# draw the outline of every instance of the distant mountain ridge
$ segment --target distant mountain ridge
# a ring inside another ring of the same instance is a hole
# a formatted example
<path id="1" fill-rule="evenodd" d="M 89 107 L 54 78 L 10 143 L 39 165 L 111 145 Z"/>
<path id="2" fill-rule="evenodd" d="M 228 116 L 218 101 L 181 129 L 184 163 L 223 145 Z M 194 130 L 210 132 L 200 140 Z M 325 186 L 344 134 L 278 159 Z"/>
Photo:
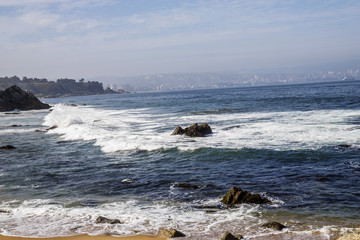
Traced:
<path id="1" fill-rule="evenodd" d="M 92 95 L 103 94 L 109 94 L 118 93 L 108 88 L 104 90 L 102 83 L 95 81 L 91 81 L 85 82 L 85 80 L 81 78 L 78 82 L 73 79 L 59 79 L 55 82 L 56 81 L 49 81 L 43 77 L 42 79 L 36 78 L 31 78 L 23 77 L 22 80 L 16 76 L 12 77 L 0 77 L 0 90 L 5 89 L 13 85 L 16 85 L 22 89 L 30 91 L 38 97 L 51 97 L 74 96 Z"/>

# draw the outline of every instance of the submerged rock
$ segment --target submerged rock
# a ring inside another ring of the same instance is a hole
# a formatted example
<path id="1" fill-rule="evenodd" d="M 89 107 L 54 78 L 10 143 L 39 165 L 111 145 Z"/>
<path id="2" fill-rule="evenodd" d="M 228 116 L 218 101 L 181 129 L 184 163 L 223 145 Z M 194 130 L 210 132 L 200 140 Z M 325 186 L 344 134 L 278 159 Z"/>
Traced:
<path id="1" fill-rule="evenodd" d="M 157 235 L 160 238 L 172 238 L 181 237 L 185 237 L 185 234 L 184 234 L 179 231 L 175 229 L 159 229 L 159 231 Z"/>
<path id="2" fill-rule="evenodd" d="M 224 233 L 220 239 L 221 240 L 239 240 L 244 238 L 242 237 L 244 236 L 240 235 L 235 236 L 229 232 L 224 232 Z"/>
<path id="3" fill-rule="evenodd" d="M 11 213 L 11 211 L 0 209 L 0 213 L 4 213 L 7 214 Z"/>
<path id="4" fill-rule="evenodd" d="M 100 216 L 96 219 L 96 223 L 101 223 L 116 224 L 121 224 L 121 221 L 118 219 L 110 219 Z"/>
<path id="5" fill-rule="evenodd" d="M 176 183 L 175 182 L 174 187 L 183 188 L 194 189 L 198 189 L 199 187 L 195 185 L 187 183 Z"/>
<path id="6" fill-rule="evenodd" d="M 6 150 L 10 150 L 15 149 L 17 148 L 11 145 L 4 145 L 6 146 L 1 146 L 0 149 Z"/>
<path id="7" fill-rule="evenodd" d="M 50 105 L 42 103 L 39 99 L 34 96 L 31 92 L 27 91 L 23 91 L 22 89 L 15 85 L 14 85 L 2 91 L 0 91 L 0 112 L 3 111 L 11 111 L 16 109 L 23 110 L 45 109 L 49 109 Z"/>
<path id="8" fill-rule="evenodd" d="M 269 228 L 270 228 L 274 230 L 280 231 L 285 228 L 286 228 L 286 226 L 280 223 L 276 222 L 268 222 L 270 223 L 263 224 L 262 227 Z"/>
<path id="9" fill-rule="evenodd" d="M 179 126 L 173 131 L 172 135 L 184 135 L 192 137 L 204 137 L 204 136 L 212 133 L 211 127 L 206 123 L 199 125 L 196 122 L 195 124 L 191 126 L 184 129 L 183 128 Z"/>
<path id="10" fill-rule="evenodd" d="M 46 129 L 46 131 L 52 130 L 57 128 L 59 127 L 55 125 L 53 126 L 52 126 Z"/>
<path id="11" fill-rule="evenodd" d="M 330 180 L 328 177 L 320 177 L 316 179 L 316 181 L 321 182 L 331 181 Z"/>
<path id="12" fill-rule="evenodd" d="M 221 202 L 225 204 L 230 206 L 234 206 L 235 204 L 248 203 L 257 204 L 261 204 L 270 203 L 271 201 L 266 198 L 261 197 L 260 194 L 253 194 L 246 191 L 243 191 L 241 188 L 237 187 L 231 187 L 224 197 L 222 198 Z"/>

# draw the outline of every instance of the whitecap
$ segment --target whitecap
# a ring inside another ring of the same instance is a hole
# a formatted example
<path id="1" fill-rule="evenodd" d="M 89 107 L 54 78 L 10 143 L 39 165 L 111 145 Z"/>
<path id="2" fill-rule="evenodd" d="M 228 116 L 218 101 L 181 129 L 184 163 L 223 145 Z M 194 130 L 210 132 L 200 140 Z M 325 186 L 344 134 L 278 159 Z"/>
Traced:
<path id="1" fill-rule="evenodd" d="M 325 146 L 335 146 L 339 144 L 351 144 L 356 146 L 360 144 L 359 129 L 347 131 L 349 126 L 348 119 L 359 114 L 357 110 L 329 110 L 307 111 L 238 113 L 219 115 L 189 115 L 183 116 L 175 114 L 167 114 L 155 113 L 148 109 L 107 110 L 81 106 L 74 107 L 59 104 L 54 107 L 54 110 L 45 117 L 44 125 L 48 127 L 57 126 L 59 127 L 48 132 L 61 135 L 62 140 L 77 140 L 92 141 L 106 153 L 121 151 L 138 150 L 151 150 L 177 148 L 181 150 L 192 150 L 200 148 L 214 148 L 237 149 L 248 148 L 281 150 L 318 149 Z M 177 125 L 185 126 L 204 122 L 209 123 L 213 130 L 213 134 L 202 138 L 191 138 L 184 136 L 176 136 L 170 135 Z"/>

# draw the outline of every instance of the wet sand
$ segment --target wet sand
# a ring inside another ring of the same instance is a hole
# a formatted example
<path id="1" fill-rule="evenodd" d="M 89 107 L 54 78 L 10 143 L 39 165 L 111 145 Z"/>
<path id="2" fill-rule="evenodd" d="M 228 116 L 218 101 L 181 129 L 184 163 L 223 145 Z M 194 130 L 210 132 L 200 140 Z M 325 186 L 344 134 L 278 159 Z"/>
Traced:
<path id="1" fill-rule="evenodd" d="M 81 235 L 62 237 L 42 238 L 36 238 L 20 237 L 16 237 L 6 236 L 0 235 L 0 240 L 150 240 L 154 239 L 159 240 L 167 240 L 164 238 L 160 238 L 156 236 L 152 235 L 138 235 L 122 237 L 107 236 L 103 235 L 99 236 L 91 236 L 87 235 L 83 234 L 85 235 Z"/>

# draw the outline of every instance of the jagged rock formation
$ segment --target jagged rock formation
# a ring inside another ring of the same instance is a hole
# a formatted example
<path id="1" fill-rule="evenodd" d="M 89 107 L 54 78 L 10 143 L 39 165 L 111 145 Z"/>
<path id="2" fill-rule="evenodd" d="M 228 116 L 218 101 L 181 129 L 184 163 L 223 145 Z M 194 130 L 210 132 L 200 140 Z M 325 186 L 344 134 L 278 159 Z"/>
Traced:
<path id="1" fill-rule="evenodd" d="M 31 92 L 27 91 L 23 91 L 22 89 L 15 85 L 14 85 L 4 90 L 6 91 L 0 91 L 0 112 L 3 111 L 11 111 L 16 109 L 23 110 L 45 109 L 51 108 L 50 107 L 50 105 L 42 103 L 39 99 L 34 96 Z"/>
<path id="2" fill-rule="evenodd" d="M 203 137 L 208 134 L 211 134 L 212 132 L 211 127 L 206 123 L 199 125 L 196 122 L 195 124 L 191 126 L 184 129 L 183 128 L 179 126 L 173 131 L 172 135 L 184 135 L 184 134 L 190 137 Z"/>
<path id="3" fill-rule="evenodd" d="M 257 204 L 261 204 L 270 203 L 270 202 L 271 201 L 266 198 L 261 197 L 260 194 L 253 194 L 246 191 L 243 191 L 241 188 L 237 187 L 231 187 L 224 197 L 222 198 L 221 202 L 232 207 L 236 204 L 247 203 Z"/>

